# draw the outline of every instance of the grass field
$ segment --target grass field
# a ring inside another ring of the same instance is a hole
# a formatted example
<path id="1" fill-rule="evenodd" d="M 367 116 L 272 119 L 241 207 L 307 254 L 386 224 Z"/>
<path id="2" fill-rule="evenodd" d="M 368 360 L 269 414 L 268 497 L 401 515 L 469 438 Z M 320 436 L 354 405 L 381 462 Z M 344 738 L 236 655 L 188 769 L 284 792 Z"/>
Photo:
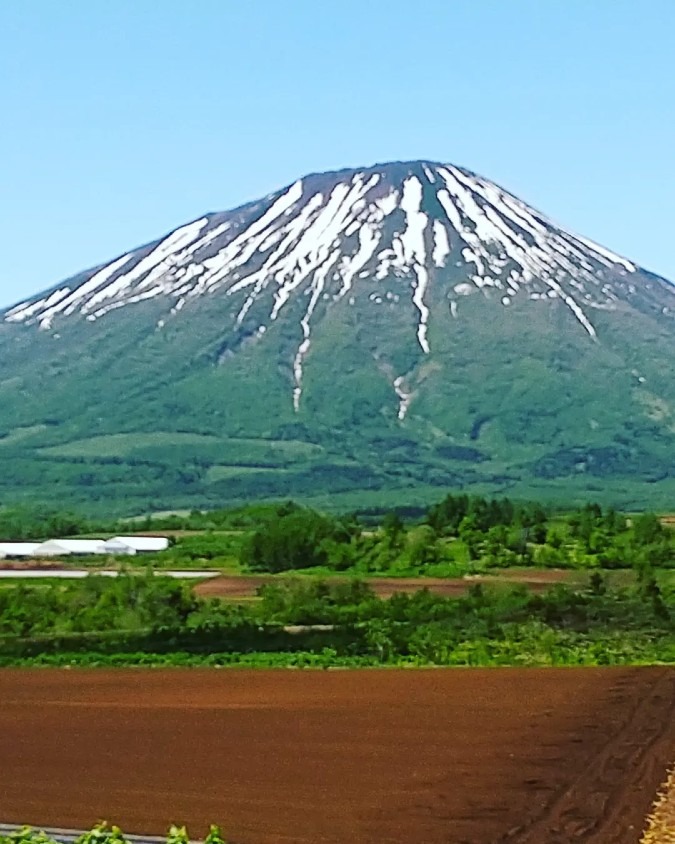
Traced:
<path id="1" fill-rule="evenodd" d="M 207 483 L 212 483 L 223 480 L 238 477 L 243 474 L 270 473 L 277 473 L 285 471 L 281 468 L 269 467 L 246 467 L 234 465 L 216 465 L 209 467 L 206 473 L 205 479 Z"/>
<path id="2" fill-rule="evenodd" d="M 10 431 L 0 438 L 0 446 L 13 445 L 29 438 L 46 430 L 47 430 L 47 426 L 42 424 L 37 424 L 35 425 L 22 427 L 18 427 Z"/>
<path id="3" fill-rule="evenodd" d="M 66 444 L 44 448 L 39 451 L 45 455 L 65 458 L 74 457 L 123 457 L 128 456 L 138 450 L 147 447 L 158 447 L 218 443 L 218 437 L 193 433 L 169 432 L 156 432 L 152 433 L 123 433 L 98 436 L 85 439 L 75 440 Z"/>

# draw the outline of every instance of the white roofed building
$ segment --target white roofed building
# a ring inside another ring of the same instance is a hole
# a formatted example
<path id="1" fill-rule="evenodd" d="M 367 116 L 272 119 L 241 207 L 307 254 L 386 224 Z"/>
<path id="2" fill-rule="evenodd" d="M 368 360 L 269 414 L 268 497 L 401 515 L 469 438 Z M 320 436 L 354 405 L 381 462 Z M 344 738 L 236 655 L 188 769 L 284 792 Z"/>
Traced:
<path id="1" fill-rule="evenodd" d="M 0 542 L 0 558 L 23 557 L 30 557 L 34 556 L 36 550 L 41 543 L 35 542 Z"/>
<path id="2" fill-rule="evenodd" d="M 105 547 L 106 553 L 114 555 L 134 555 L 137 553 L 136 549 L 131 547 L 131 546 L 117 538 L 105 540 Z"/>
<path id="3" fill-rule="evenodd" d="M 53 539 L 39 544 L 35 550 L 35 556 L 55 556 L 78 555 L 93 555 L 110 553 L 106 550 L 104 540 L 100 539 Z"/>
<path id="4" fill-rule="evenodd" d="M 136 552 L 158 552 L 166 550 L 169 546 L 169 541 L 167 537 L 153 536 L 117 536 L 107 541 L 106 545 L 109 546 L 113 543 L 118 546 L 124 545 Z M 125 553 L 123 552 L 115 552 L 111 551 L 110 553 Z"/>
<path id="5" fill-rule="evenodd" d="M 75 555 L 83 556 L 94 555 L 134 555 L 138 553 L 159 552 L 166 550 L 169 546 L 169 538 L 160 536 L 118 536 L 107 540 L 101 539 L 51 539 L 41 542 L 0 542 L 0 559 L 14 557 L 55 557 Z"/>

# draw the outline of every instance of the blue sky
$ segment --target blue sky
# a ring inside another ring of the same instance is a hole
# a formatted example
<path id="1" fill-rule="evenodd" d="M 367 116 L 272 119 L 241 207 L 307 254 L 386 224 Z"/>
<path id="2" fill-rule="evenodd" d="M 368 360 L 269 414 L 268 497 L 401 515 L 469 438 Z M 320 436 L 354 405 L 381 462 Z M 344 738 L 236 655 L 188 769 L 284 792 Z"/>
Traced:
<path id="1" fill-rule="evenodd" d="M 0 307 L 158 236 L 206 211 L 226 209 L 269 192 L 307 173 L 397 159 L 434 159 L 463 165 L 499 182 L 558 221 L 674 280 L 675 74 L 672 68 L 675 3 L 669 0 L 384 0 L 191 0 L 1 0 L 0 21 Z"/>

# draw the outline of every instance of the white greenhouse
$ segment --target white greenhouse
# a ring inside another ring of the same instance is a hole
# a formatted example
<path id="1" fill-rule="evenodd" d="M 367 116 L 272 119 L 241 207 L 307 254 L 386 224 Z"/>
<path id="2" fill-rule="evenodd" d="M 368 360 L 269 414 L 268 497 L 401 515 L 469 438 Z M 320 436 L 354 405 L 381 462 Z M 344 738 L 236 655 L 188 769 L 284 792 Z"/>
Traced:
<path id="1" fill-rule="evenodd" d="M 94 555 L 107 553 L 104 540 L 100 539 L 53 539 L 42 543 L 35 549 L 35 556 L 56 556 L 79 555 Z"/>
<path id="2" fill-rule="evenodd" d="M 34 556 L 36 550 L 40 543 L 36 542 L 0 542 L 0 558 L 7 558 L 30 557 Z"/>
<path id="3" fill-rule="evenodd" d="M 133 550 L 132 553 L 137 552 L 158 552 L 166 550 L 169 546 L 169 541 L 167 537 L 155 536 L 115 536 L 105 544 L 108 545 L 115 543 L 118 547 L 123 545 Z M 116 553 L 125 553 L 123 552 L 113 552 Z"/>

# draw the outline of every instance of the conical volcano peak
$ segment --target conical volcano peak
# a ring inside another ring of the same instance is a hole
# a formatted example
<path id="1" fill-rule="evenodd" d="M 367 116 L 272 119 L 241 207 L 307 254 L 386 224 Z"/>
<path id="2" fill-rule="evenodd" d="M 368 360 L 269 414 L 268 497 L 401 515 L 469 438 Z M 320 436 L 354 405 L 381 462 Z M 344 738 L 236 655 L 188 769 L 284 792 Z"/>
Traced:
<path id="1" fill-rule="evenodd" d="M 310 175 L 262 199 L 229 212 L 207 215 L 179 228 L 157 242 L 132 251 L 37 298 L 21 303 L 4 314 L 6 322 L 35 324 L 46 330 L 73 317 L 95 322 L 113 311 L 155 300 L 165 305 L 159 328 L 205 296 L 225 297 L 231 304 L 233 337 L 261 336 L 279 318 L 295 319 L 302 334 L 292 359 L 294 407 L 299 407 L 304 362 L 310 347 L 314 325 L 343 299 L 353 307 L 365 291 L 369 302 L 410 308 L 420 353 L 430 354 L 429 322 L 435 318 L 429 303 L 443 301 L 454 319 L 460 317 L 462 300 L 473 295 L 488 297 L 504 308 L 521 299 L 534 302 L 556 300 L 566 308 L 580 329 L 595 341 L 594 309 L 611 309 L 636 290 L 630 279 L 640 268 L 612 251 L 561 228 L 495 183 L 454 165 L 413 160 Z"/>
<path id="2" fill-rule="evenodd" d="M 346 295 L 357 277 L 385 278 L 389 274 L 409 273 L 418 286 L 427 284 L 429 272 L 445 268 L 452 259 L 467 266 L 461 295 L 487 287 L 503 291 L 506 297 L 518 295 L 523 284 L 531 294 L 572 296 L 559 286 L 572 281 L 602 290 L 602 272 L 634 273 L 637 266 L 613 252 L 553 225 L 548 219 L 490 181 L 456 166 L 419 161 L 379 164 L 369 168 L 311 175 L 263 199 L 230 212 L 208 215 L 174 231 L 160 241 L 125 254 L 114 261 L 78 277 L 76 288 L 66 283 L 45 296 L 23 302 L 5 313 L 7 321 L 34 322 L 48 329 L 54 318 L 80 313 L 92 321 L 116 308 L 164 295 L 184 304 L 186 298 L 219 291 L 229 296 L 248 288 L 254 296 L 271 287 L 275 296 L 270 318 L 278 316 L 291 292 L 311 278 L 315 288 L 331 287 L 336 296 Z M 568 301 L 590 334 L 591 322 L 581 318 L 579 303 Z"/>
<path id="3" fill-rule="evenodd" d="M 140 475 L 153 496 L 138 503 L 139 510 L 264 496 L 367 492 L 470 485 L 529 496 L 562 480 L 590 494 L 612 482 L 621 496 L 637 478 L 669 487 L 675 442 L 675 387 L 670 376 L 675 322 L 675 288 L 623 256 L 567 230 L 492 181 L 460 166 L 413 160 L 309 175 L 269 195 L 231 210 L 203 215 L 158 239 L 78 275 L 4 312 L 0 321 L 0 425 L 5 463 L 18 479 L 44 477 L 60 484 L 66 471 L 79 495 L 134 497 Z M 182 492 L 176 497 L 164 493 L 171 484 Z"/>

